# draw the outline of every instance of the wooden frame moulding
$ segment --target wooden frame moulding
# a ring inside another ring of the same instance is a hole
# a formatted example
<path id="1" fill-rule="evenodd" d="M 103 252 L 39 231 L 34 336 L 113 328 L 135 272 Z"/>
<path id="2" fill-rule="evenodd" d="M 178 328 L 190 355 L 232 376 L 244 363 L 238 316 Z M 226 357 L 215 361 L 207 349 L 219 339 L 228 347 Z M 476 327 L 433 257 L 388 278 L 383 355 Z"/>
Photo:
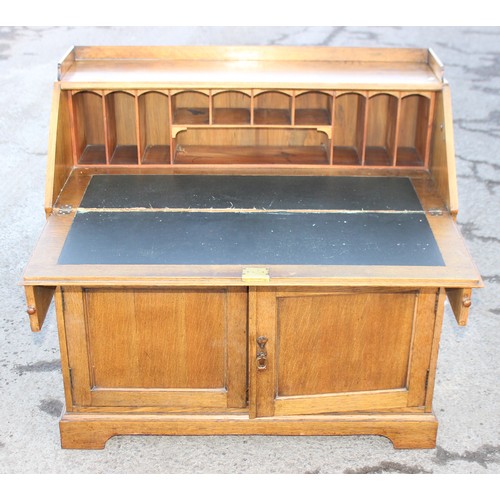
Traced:
<path id="1" fill-rule="evenodd" d="M 85 70 L 80 72 L 80 68 L 90 69 L 97 66 L 103 75 L 103 79 L 109 80 L 109 88 L 133 88 L 140 84 L 150 88 L 162 86 L 165 81 L 171 82 L 172 88 L 214 88 L 224 82 L 227 87 L 238 88 L 244 83 L 238 79 L 238 74 L 247 61 L 251 61 L 254 77 L 244 82 L 249 88 L 285 88 L 289 85 L 298 89 L 306 89 L 313 84 L 317 88 L 360 89 L 364 86 L 372 89 L 401 90 L 416 88 L 424 90 L 440 90 L 443 80 L 442 64 L 429 49 L 393 49 L 306 47 L 262 47 L 254 46 L 234 47 L 77 47 L 60 63 L 58 75 L 62 88 L 95 88 L 95 79 L 90 80 Z M 185 72 L 187 68 L 192 68 L 194 63 L 200 70 L 213 77 L 201 83 L 185 82 Z M 311 65 L 325 77 L 320 81 L 311 69 Z M 106 73 L 103 62 L 110 67 L 111 75 Z M 291 64 L 295 71 L 290 71 Z"/>

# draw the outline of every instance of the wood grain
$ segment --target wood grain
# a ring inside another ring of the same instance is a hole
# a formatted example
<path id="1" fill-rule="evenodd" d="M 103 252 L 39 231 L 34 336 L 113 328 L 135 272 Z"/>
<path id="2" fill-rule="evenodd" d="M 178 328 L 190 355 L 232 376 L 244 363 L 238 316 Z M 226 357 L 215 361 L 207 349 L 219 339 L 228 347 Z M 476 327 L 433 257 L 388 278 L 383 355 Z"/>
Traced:
<path id="1" fill-rule="evenodd" d="M 41 330 L 55 291 L 55 287 L 38 287 L 26 286 L 25 289 L 27 308 L 27 310 L 29 317 L 31 330 L 34 332 L 38 332 Z"/>
<path id="2" fill-rule="evenodd" d="M 73 150 L 71 132 L 71 121 L 69 107 L 69 95 L 61 92 L 58 86 L 54 86 L 52 97 L 52 104 L 50 120 L 49 143 L 47 157 L 46 185 L 45 196 L 45 212 L 47 217 L 52 213 L 52 209 L 63 187 L 71 172 L 74 163 L 72 154 Z"/>
<path id="3" fill-rule="evenodd" d="M 73 309 L 66 309 L 65 314 L 69 359 L 73 372 L 83 380 L 90 380 L 83 392 L 90 391 L 91 405 L 102 406 L 159 405 L 176 407 L 228 407 L 228 394 L 230 394 L 229 406 L 240 407 L 246 403 L 246 382 L 245 377 L 246 337 L 246 295 L 239 290 L 220 290 L 89 289 L 80 292 L 79 301 L 86 319 L 84 330 L 73 327 L 78 317 L 72 317 Z M 86 351 L 89 365 L 79 355 Z M 78 303 L 78 293 L 74 291 L 74 303 Z M 75 404 L 86 405 L 76 398 Z M 196 314 L 204 309 L 205 315 Z"/>
<path id="4" fill-rule="evenodd" d="M 385 90 L 411 88 L 438 89 L 442 83 L 441 77 L 437 75 L 427 49 L 391 49 L 307 47 L 246 47 L 79 47 L 66 59 L 64 73 L 61 77 L 61 86 L 82 88 L 94 86 L 104 79 L 109 88 L 131 86 L 139 84 L 152 88 L 167 81 L 175 88 L 218 88 L 222 85 L 237 89 L 246 87 L 285 89 L 289 86 L 305 90 L 312 86 L 323 89 L 342 88 L 377 88 Z"/>
<path id="5" fill-rule="evenodd" d="M 467 325 L 467 324 L 471 302 L 472 291 L 471 288 L 447 289 L 446 292 L 453 312 L 458 325 L 463 326 Z"/>
<path id="6" fill-rule="evenodd" d="M 431 151 L 429 161 L 429 170 L 436 185 L 437 189 L 453 217 L 456 218 L 458 211 L 458 200 L 454 146 L 453 122 L 451 106 L 451 98 L 449 86 L 445 85 L 442 92 L 437 94 L 435 101 L 435 118 L 433 123 Z"/>
<path id="7" fill-rule="evenodd" d="M 289 435 L 361 435 L 372 434 L 386 437 L 391 440 L 394 447 L 399 449 L 424 448 L 434 448 L 436 443 L 437 421 L 433 414 L 396 414 L 388 415 L 382 414 L 341 416 L 337 415 L 315 416 L 260 418 L 250 419 L 246 416 L 210 415 L 198 416 L 162 415 L 147 414 L 143 415 L 119 415 L 115 414 L 103 415 L 74 413 L 63 416 L 60 425 L 62 447 L 70 449 L 103 449 L 107 440 L 118 434 L 133 435 L 155 434 L 160 435 Z"/>
<path id="8" fill-rule="evenodd" d="M 384 293 L 380 292 L 368 293 L 346 291 L 332 294 L 325 290 L 323 295 L 311 294 L 303 290 L 293 295 L 282 296 L 276 291 L 276 304 L 279 324 L 278 339 L 279 350 L 277 354 L 278 372 L 277 378 L 278 396 L 291 396 L 405 388 L 414 316 L 415 293 Z M 391 305 L 390 313 L 380 314 L 387 304 Z M 358 314 L 351 313 L 359 310 Z"/>

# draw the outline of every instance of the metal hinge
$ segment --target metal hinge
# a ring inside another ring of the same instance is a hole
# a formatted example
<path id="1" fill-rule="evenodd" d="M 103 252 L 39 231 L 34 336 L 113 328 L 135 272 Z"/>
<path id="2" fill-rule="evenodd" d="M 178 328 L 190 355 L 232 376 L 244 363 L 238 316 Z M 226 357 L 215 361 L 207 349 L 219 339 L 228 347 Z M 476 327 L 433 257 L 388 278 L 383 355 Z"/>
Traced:
<path id="1" fill-rule="evenodd" d="M 270 281 L 269 270 L 266 268 L 244 268 L 242 271 L 242 281 L 251 283 L 268 282 Z"/>
<path id="2" fill-rule="evenodd" d="M 429 380 L 430 372 L 429 368 L 426 372 L 425 385 L 425 391 L 427 391 Z"/>
<path id="3" fill-rule="evenodd" d="M 73 380 L 72 369 L 73 368 L 69 367 L 69 374 L 70 388 L 73 393 Z"/>
<path id="4" fill-rule="evenodd" d="M 440 209 L 431 209 L 427 211 L 430 216 L 441 216 L 443 215 L 443 211 Z"/>
<path id="5" fill-rule="evenodd" d="M 71 214 L 72 210 L 72 205 L 61 205 L 58 209 L 57 214 L 60 215 L 67 215 Z"/>

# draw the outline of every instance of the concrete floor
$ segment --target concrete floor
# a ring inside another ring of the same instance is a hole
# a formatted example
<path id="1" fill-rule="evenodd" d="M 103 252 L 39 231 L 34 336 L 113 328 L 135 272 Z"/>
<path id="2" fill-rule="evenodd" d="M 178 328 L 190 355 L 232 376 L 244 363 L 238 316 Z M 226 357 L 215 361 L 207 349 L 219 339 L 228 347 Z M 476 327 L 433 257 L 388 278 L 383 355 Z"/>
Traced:
<path id="1" fill-rule="evenodd" d="M 353 473 L 500 473 L 499 405 L 500 283 L 499 257 L 500 243 L 499 219 L 500 205 L 500 28 L 427 28 L 253 27 L 219 28 L 201 27 L 147 28 L 0 28 L 0 173 L 0 269 L 2 286 L 0 296 L 0 472 L 25 473 L 67 472 L 124 473 Z M 22 287 L 18 286 L 25 265 L 44 224 L 43 201 L 51 91 L 58 61 L 71 45 L 111 45 L 115 44 L 142 45 L 195 44 L 293 44 L 344 46 L 433 47 L 443 62 L 452 89 L 460 205 L 459 225 L 485 281 L 485 288 L 474 293 L 469 327 L 457 327 L 450 308 L 446 308 L 435 395 L 435 411 L 440 423 L 436 450 L 395 451 L 389 441 L 380 437 L 117 437 L 109 440 L 104 451 L 61 451 L 57 423 L 64 401 L 54 309 L 50 311 L 42 333 L 30 333 Z"/>

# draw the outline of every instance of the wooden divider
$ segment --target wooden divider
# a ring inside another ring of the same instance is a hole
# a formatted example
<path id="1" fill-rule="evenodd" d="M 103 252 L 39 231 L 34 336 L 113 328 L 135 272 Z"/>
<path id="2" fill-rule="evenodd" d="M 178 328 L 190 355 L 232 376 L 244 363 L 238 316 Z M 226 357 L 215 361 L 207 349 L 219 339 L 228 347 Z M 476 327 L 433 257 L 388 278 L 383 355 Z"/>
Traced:
<path id="1" fill-rule="evenodd" d="M 240 89 L 188 90 L 155 90 L 140 91 L 71 91 L 70 106 L 74 163 L 80 165 L 124 165 L 157 166 L 188 162 L 214 164 L 248 164 L 252 158 L 259 164 L 303 164 L 316 164 L 349 167 L 428 167 L 435 96 L 433 92 L 415 92 L 351 91 Z M 259 154 L 257 149 L 270 146 L 275 150 Z M 192 153 L 184 156 L 182 148 L 188 144 Z M 225 146 L 233 148 L 224 155 L 219 149 Z M 177 141 L 177 134 L 186 131 L 182 139 Z M 236 143 L 238 137 L 245 140 L 240 144 Z M 199 144 L 191 143 L 197 136 Z"/>

